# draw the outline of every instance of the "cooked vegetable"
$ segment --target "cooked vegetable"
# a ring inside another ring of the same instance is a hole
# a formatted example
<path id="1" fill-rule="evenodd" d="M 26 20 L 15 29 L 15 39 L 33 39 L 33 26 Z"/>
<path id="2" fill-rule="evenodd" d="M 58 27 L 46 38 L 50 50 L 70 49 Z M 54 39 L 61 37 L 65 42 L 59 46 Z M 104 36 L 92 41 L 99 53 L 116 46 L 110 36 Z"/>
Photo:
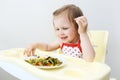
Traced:
<path id="1" fill-rule="evenodd" d="M 54 58 L 49 56 L 45 58 L 38 56 L 35 58 L 31 58 L 28 60 L 24 60 L 27 62 L 33 65 L 38 66 L 58 66 L 62 64 L 62 63 L 58 58 Z"/>

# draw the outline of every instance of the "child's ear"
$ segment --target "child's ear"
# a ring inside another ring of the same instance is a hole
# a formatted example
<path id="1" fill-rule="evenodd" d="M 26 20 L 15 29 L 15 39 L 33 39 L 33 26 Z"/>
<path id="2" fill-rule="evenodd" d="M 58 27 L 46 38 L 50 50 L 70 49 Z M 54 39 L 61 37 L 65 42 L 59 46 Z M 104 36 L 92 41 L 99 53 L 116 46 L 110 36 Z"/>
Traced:
<path id="1" fill-rule="evenodd" d="M 75 28 L 78 29 L 79 27 L 77 23 L 75 23 Z"/>

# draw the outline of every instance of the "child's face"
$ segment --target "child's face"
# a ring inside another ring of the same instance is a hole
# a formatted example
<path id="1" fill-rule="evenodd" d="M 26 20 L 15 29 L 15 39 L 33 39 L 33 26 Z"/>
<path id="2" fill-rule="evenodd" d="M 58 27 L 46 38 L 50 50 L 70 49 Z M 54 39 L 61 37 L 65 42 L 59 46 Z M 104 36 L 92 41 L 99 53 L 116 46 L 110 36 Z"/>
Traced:
<path id="1" fill-rule="evenodd" d="M 69 43 L 76 43 L 79 39 L 78 29 L 77 31 L 75 27 L 70 21 L 69 21 L 67 16 L 65 15 L 61 15 L 63 14 L 56 16 L 54 18 L 54 24 L 55 32 L 57 36 L 62 42 Z"/>

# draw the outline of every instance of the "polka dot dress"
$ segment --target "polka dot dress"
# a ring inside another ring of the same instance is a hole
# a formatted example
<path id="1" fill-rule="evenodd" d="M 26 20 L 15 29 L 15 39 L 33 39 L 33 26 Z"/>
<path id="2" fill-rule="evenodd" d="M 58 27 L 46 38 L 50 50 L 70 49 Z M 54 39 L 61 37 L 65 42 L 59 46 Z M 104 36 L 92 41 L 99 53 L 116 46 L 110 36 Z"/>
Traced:
<path id="1" fill-rule="evenodd" d="M 82 50 L 80 46 L 80 41 L 76 44 L 69 44 L 63 43 L 62 46 L 61 50 L 62 48 L 62 52 L 65 56 L 66 55 L 74 57 L 81 58 L 82 56 Z"/>

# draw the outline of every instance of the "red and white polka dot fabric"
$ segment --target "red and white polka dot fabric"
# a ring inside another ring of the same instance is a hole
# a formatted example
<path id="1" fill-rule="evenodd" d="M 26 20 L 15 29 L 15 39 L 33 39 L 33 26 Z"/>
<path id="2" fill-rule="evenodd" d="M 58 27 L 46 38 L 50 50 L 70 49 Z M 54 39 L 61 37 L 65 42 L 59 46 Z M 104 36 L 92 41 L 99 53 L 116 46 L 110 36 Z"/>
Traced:
<path id="1" fill-rule="evenodd" d="M 82 50 L 80 46 L 80 42 L 79 40 L 78 44 L 69 44 L 63 43 L 62 46 L 61 50 L 62 48 L 62 52 L 65 56 L 66 55 L 74 57 L 81 58 L 82 56 Z"/>

